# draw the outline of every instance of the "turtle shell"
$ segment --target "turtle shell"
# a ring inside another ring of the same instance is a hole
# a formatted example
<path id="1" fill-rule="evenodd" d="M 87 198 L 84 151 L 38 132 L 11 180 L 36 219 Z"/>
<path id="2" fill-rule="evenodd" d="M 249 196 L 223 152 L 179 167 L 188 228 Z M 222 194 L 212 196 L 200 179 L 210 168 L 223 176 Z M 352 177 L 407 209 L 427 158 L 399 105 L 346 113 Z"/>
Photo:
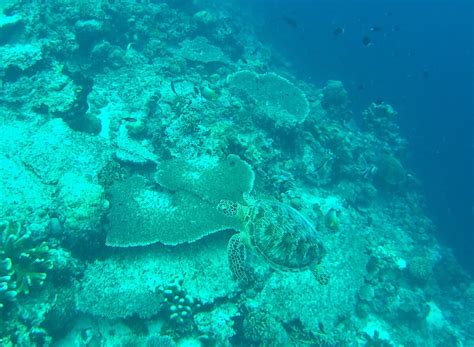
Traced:
<path id="1" fill-rule="evenodd" d="M 285 271 L 301 271 L 306 269 L 312 265 L 319 264 L 325 253 L 325 251 L 319 236 L 313 224 L 304 216 L 298 211 L 287 205 L 271 201 L 258 201 L 250 208 L 249 215 L 249 221 L 246 225 L 246 231 L 248 234 L 250 243 L 270 264 L 279 269 Z"/>

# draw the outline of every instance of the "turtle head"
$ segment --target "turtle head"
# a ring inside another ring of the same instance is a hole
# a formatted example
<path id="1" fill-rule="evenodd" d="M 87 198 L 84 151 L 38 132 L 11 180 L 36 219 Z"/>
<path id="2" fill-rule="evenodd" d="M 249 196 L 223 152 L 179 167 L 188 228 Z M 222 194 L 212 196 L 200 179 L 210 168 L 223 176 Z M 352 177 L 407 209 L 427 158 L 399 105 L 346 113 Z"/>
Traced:
<path id="1" fill-rule="evenodd" d="M 236 202 L 228 200 L 221 200 L 218 204 L 217 206 L 217 210 L 229 217 L 237 217 L 238 215 L 240 205 Z"/>

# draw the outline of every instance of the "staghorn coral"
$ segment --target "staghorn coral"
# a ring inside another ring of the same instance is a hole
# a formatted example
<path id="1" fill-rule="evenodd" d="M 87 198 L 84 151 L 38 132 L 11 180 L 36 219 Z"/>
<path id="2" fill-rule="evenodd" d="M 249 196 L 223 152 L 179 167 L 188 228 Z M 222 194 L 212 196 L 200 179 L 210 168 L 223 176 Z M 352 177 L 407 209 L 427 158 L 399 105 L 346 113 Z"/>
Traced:
<path id="1" fill-rule="evenodd" d="M 245 101 L 249 101 L 255 104 L 257 110 L 264 114 L 266 118 L 272 122 L 276 128 L 285 127 L 292 127 L 304 121 L 309 112 L 309 104 L 304 93 L 292 83 L 286 79 L 274 73 L 258 74 L 248 70 L 242 70 L 228 76 L 229 89 L 233 95 L 240 97 Z M 245 105 L 248 107 L 254 106 L 252 105 Z"/>
<path id="2" fill-rule="evenodd" d="M 0 309 L 8 302 L 14 301 L 17 295 L 28 295 L 33 287 L 42 285 L 53 265 L 50 255 L 49 245 L 45 242 L 38 243 L 33 240 L 30 234 L 22 229 L 20 223 L 8 221 L 0 224 Z"/>

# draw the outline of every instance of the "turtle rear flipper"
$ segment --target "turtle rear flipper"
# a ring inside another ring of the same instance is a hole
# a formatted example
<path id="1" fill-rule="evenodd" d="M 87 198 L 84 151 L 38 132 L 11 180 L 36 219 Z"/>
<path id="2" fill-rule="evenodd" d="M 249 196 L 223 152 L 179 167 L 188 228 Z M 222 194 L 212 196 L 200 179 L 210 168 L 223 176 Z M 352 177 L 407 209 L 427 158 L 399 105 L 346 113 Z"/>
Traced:
<path id="1" fill-rule="evenodd" d="M 310 268 L 310 269 L 312 273 L 318 282 L 322 285 L 326 285 L 329 283 L 330 277 L 329 273 L 325 267 L 320 264 L 317 265 Z"/>
<path id="2" fill-rule="evenodd" d="M 245 271 L 246 247 L 241 241 L 240 234 L 234 234 L 230 239 L 228 243 L 227 249 L 229 265 L 234 279 L 241 281 L 246 282 L 248 281 L 248 277 Z"/>

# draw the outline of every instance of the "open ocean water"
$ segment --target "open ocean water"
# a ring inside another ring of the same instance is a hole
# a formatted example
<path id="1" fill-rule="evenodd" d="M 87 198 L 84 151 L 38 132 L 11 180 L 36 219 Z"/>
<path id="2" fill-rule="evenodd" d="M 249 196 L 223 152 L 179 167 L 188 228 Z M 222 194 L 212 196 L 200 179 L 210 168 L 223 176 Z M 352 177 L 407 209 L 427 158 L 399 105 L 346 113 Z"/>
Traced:
<path id="1" fill-rule="evenodd" d="M 345 80 L 346 89 L 353 95 L 352 104 L 358 114 L 369 101 L 382 100 L 396 104 L 400 114 L 399 121 L 403 135 L 409 139 L 411 152 L 410 164 L 422 181 L 431 217 L 438 223 L 438 235 L 442 241 L 453 248 L 466 267 L 473 271 L 474 263 L 472 256 L 474 244 L 473 139 L 473 68 L 473 4 L 469 1 L 347 1 L 265 1 L 246 2 L 251 14 L 260 25 L 260 34 L 290 60 L 299 77 L 316 83 L 330 79 Z M 371 41 L 368 47 L 361 42 L 367 36 Z M 344 34 L 333 33 L 337 28 L 343 28 Z"/>
<path id="2" fill-rule="evenodd" d="M 0 347 L 29 346 L 125 347 L 212 346 L 411 346 L 474 346 L 474 222 L 473 1 L 418 0 L 412 1 L 244 0 L 0 0 Z"/>

